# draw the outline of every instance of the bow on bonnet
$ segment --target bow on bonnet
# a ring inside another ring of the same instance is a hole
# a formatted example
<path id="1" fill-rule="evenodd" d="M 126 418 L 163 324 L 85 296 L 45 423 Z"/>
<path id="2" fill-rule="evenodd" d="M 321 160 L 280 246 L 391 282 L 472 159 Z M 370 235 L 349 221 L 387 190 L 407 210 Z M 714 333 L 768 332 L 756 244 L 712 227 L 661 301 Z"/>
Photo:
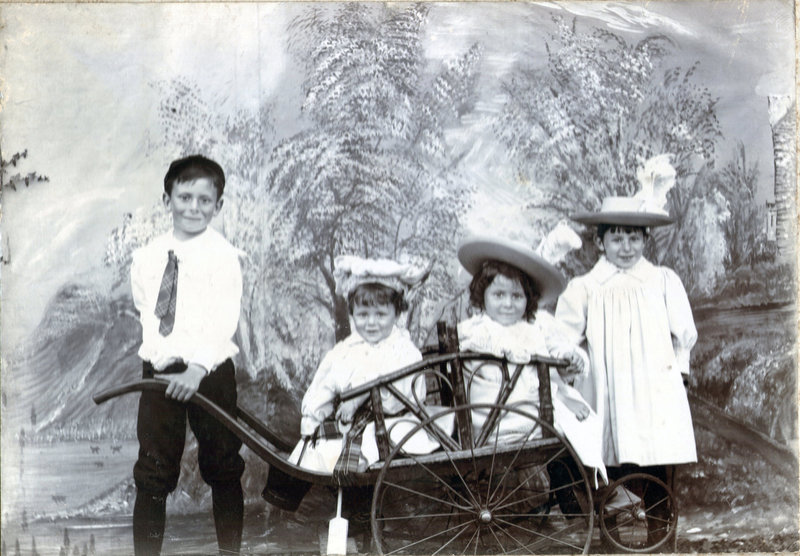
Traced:
<path id="1" fill-rule="evenodd" d="M 344 255 L 335 258 L 333 275 L 336 283 L 336 293 L 346 298 L 359 285 L 370 283 L 378 283 L 404 293 L 424 280 L 431 271 L 432 263 L 424 268 L 408 263 L 401 263 L 388 259 L 364 259 L 360 257 L 349 255 Z"/>

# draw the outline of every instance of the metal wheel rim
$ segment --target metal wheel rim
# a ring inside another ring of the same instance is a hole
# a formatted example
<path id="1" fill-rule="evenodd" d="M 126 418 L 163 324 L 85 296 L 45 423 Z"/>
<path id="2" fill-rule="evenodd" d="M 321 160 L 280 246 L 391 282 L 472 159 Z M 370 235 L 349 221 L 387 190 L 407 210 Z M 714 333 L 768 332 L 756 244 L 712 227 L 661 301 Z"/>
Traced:
<path id="1" fill-rule="evenodd" d="M 575 524 L 570 527 L 565 527 L 560 533 L 569 535 L 575 532 L 579 535 L 579 542 L 572 545 L 561 539 L 561 544 L 569 546 L 569 553 L 587 553 L 591 543 L 594 518 L 591 490 L 586 472 L 569 444 L 557 431 L 534 415 L 513 407 L 503 406 L 501 410 L 519 414 L 530 420 L 534 427 L 546 431 L 557 440 L 559 457 L 568 458 L 578 463 L 577 470 L 580 476 L 574 480 L 575 488 L 580 490 L 587 510 L 580 514 L 565 514 L 561 519 Z M 403 446 L 415 433 L 443 415 L 465 409 L 488 409 L 502 407 L 494 404 L 471 404 L 457 408 L 451 408 L 430 417 L 410 431 L 394 448 L 380 472 L 376 481 L 371 512 L 371 522 L 373 537 L 373 546 L 379 554 L 386 554 L 381 537 L 381 526 L 384 522 L 380 515 L 380 506 L 386 488 L 398 490 L 399 486 L 388 480 L 391 462 L 399 458 L 408 458 L 414 461 L 414 457 L 403 454 Z M 481 530 L 474 522 L 481 518 L 479 508 L 470 500 L 467 492 L 449 492 L 447 500 L 438 500 L 434 502 L 454 507 L 452 514 L 432 514 L 429 518 L 448 519 L 453 518 L 452 536 L 432 554 L 448 554 L 448 546 L 455 544 L 461 534 L 472 533 L 466 549 L 455 553 L 468 553 L 474 537 L 474 529 Z M 542 543 L 542 538 L 558 542 L 557 538 L 517 525 L 503 522 L 503 527 L 515 531 L 519 530 Z M 553 519 L 548 505 L 546 512 L 533 514 L 514 514 L 517 519 L 531 519 L 540 518 L 540 523 L 545 524 Z M 525 554 L 536 553 L 528 548 L 537 544 L 529 542 L 500 552 Z M 417 541 L 388 554 L 401 553 L 423 541 Z M 477 554 L 479 539 L 475 542 L 474 549 Z M 442 483 L 441 489 L 446 490 L 444 479 L 440 479 Z M 520 450 L 529 441 L 526 439 L 522 444 Z M 495 532 L 495 540 L 502 545 Z M 491 526 L 487 525 L 486 529 L 491 533 Z M 435 538 L 440 532 L 427 538 Z M 494 516 L 490 515 L 486 519 L 492 520 Z M 552 491 L 548 491 L 548 496 L 552 497 Z M 429 517 L 422 515 L 415 518 Z M 443 451 L 447 453 L 451 453 L 448 449 Z M 504 535 L 509 533 L 502 529 Z M 415 465 L 421 465 L 415 460 Z"/>
<path id="2" fill-rule="evenodd" d="M 678 508 L 672 491 L 662 480 L 648 473 L 632 473 L 616 480 L 610 484 L 607 491 L 601 500 L 598 520 L 602 537 L 616 549 L 632 553 L 648 553 L 662 547 L 671 539 L 675 537 L 677 530 Z M 665 497 L 661 500 L 666 500 L 671 510 L 670 518 L 664 522 L 668 532 L 661 539 L 654 543 L 639 547 L 632 547 L 621 542 L 608 530 L 607 519 L 614 517 L 607 515 L 606 505 L 610 496 L 612 496 L 617 486 L 624 485 L 627 481 L 640 480 L 653 483 L 665 491 Z"/>

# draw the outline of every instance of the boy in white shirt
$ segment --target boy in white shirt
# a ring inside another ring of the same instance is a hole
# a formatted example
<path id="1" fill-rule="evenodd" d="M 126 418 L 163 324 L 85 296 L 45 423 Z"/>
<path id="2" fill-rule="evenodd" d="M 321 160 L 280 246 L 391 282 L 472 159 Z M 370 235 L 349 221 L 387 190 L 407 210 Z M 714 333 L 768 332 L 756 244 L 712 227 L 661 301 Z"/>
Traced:
<path id="1" fill-rule="evenodd" d="M 134 550 L 136 555 L 160 554 L 163 539 L 167 495 L 177 487 L 187 420 L 198 441 L 198 460 L 201 476 L 212 488 L 213 510 L 220 553 L 239 554 L 243 517 L 243 496 L 241 484 L 244 462 L 239 453 L 241 441 L 215 419 L 196 406 L 186 403 L 197 391 L 235 416 L 237 398 L 233 358 L 239 351 L 232 339 L 238 326 L 242 289 L 242 279 L 239 258 L 242 253 L 208 225 L 221 209 L 225 178 L 222 168 L 215 162 L 197 154 L 173 161 L 164 179 L 163 203 L 173 218 L 173 230 L 134 252 L 131 273 L 133 300 L 140 314 L 142 343 L 138 353 L 143 361 L 143 377 L 168 381 L 166 395 L 150 391 L 141 393 L 137 426 L 140 449 L 134 472 L 137 494 L 133 515 Z"/>

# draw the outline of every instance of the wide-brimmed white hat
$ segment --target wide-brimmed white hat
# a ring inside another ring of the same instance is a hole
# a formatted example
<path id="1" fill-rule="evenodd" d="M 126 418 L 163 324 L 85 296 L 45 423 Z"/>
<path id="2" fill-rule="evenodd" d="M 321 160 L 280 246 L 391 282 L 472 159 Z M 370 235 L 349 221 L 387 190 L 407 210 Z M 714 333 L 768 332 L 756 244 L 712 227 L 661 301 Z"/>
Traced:
<path id="1" fill-rule="evenodd" d="M 600 210 L 596 212 L 581 212 L 569 216 L 572 220 L 586 224 L 607 224 L 627 226 L 637 226 L 650 227 L 666 225 L 675 222 L 666 211 L 660 210 L 645 199 L 631 197 L 611 196 L 603 199 Z"/>
<path id="2" fill-rule="evenodd" d="M 555 300 L 564 289 L 566 284 L 563 276 L 557 268 L 524 244 L 502 238 L 489 236 L 472 236 L 465 239 L 459 244 L 458 253 L 459 260 L 466 270 L 473 275 L 480 270 L 481 265 L 488 260 L 497 260 L 516 267 L 534 281 L 540 293 L 540 302 L 545 303 Z"/>
<path id="3" fill-rule="evenodd" d="M 676 171 L 670 162 L 671 155 L 667 153 L 651 157 L 636 172 L 641 188 L 633 197 L 613 196 L 604 198 L 599 212 L 580 212 L 570 216 L 572 220 L 586 224 L 604 224 L 651 227 L 667 225 L 674 222 L 665 208 L 667 201 L 667 193 L 675 185 Z"/>

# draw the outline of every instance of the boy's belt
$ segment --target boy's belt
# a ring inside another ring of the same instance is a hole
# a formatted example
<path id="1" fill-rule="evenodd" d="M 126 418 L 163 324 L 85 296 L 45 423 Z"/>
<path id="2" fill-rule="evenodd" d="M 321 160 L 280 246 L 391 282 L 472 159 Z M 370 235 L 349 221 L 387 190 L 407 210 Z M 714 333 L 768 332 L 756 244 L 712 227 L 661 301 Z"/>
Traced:
<path id="1" fill-rule="evenodd" d="M 143 379 L 152 378 L 156 375 L 177 374 L 185 371 L 188 366 L 186 362 L 176 362 L 159 371 L 155 369 L 150 361 L 143 360 Z M 214 369 L 212 371 L 220 368 L 228 364 L 232 364 L 232 359 L 228 358 Z"/>

